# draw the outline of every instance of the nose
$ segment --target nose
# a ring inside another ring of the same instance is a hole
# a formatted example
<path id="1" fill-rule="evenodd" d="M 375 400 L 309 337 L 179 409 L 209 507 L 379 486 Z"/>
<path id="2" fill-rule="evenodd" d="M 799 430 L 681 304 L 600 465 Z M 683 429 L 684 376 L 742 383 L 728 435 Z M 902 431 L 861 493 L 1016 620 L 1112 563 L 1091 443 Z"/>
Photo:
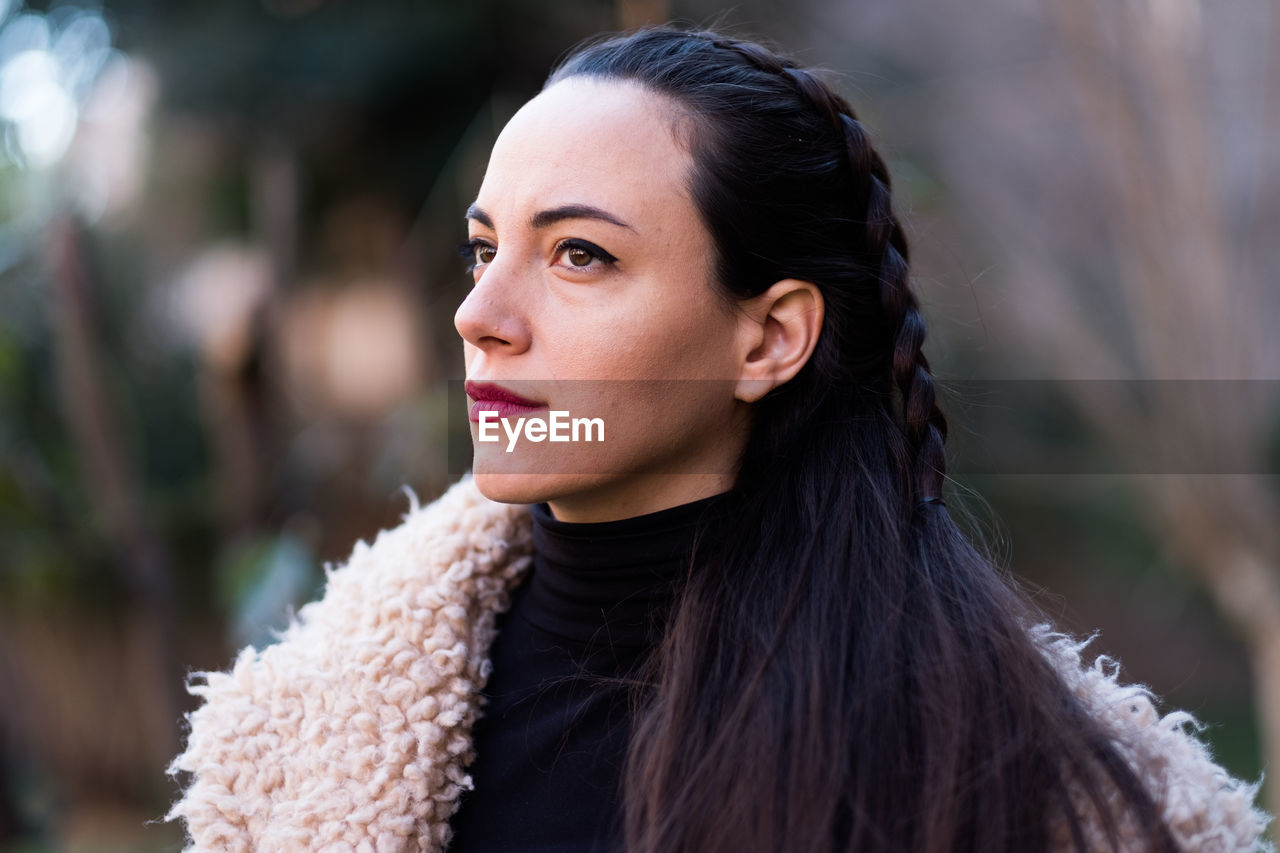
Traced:
<path id="1" fill-rule="evenodd" d="M 454 319 L 455 328 L 464 341 L 491 355 L 515 355 L 528 350 L 531 338 L 529 321 L 514 299 L 510 278 L 506 278 L 506 271 L 494 262 L 485 271 L 456 311 Z"/>

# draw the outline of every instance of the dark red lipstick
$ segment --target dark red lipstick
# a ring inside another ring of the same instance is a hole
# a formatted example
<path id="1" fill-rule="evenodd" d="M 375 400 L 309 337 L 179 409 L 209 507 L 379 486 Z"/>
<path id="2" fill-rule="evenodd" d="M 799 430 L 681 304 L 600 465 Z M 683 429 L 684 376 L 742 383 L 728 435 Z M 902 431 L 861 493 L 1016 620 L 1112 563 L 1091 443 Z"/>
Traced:
<path id="1" fill-rule="evenodd" d="M 466 394 L 473 402 L 469 409 L 469 421 L 479 423 L 480 413 L 484 411 L 496 412 L 499 418 L 518 418 L 546 408 L 545 403 L 520 396 L 509 390 L 493 383 L 467 381 L 464 386 Z"/>

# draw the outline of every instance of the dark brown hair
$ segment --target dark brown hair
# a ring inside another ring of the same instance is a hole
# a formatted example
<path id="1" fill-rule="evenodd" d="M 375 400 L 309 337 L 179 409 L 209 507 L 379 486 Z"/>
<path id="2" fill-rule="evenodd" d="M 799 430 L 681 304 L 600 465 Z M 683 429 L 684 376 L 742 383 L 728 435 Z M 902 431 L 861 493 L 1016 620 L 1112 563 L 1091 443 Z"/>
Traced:
<path id="1" fill-rule="evenodd" d="M 908 280 L 906 240 L 892 209 L 888 171 L 849 105 L 813 73 L 757 44 L 712 33 L 659 28 L 589 44 L 561 63 L 547 83 L 578 75 L 635 81 L 675 101 L 694 165 L 691 192 L 718 251 L 718 278 L 727 295 L 744 299 L 787 277 L 813 281 L 823 292 L 826 312 L 816 351 L 798 376 L 757 403 L 753 430 L 727 510 L 733 530 L 708 537 L 719 545 L 700 554 L 653 665 L 653 680 L 633 731 L 624 788 L 627 848 L 635 853 L 698 851 L 1034 851 L 1048 848 L 1052 826 L 1063 827 L 1083 851 L 1085 822 L 1099 822 L 1118 846 L 1119 826 L 1135 827 L 1154 850 L 1177 849 L 1142 783 L 1027 634 L 1034 612 L 960 530 L 943 504 L 946 422 L 934 401 L 933 377 L 922 349 L 926 328 Z"/>

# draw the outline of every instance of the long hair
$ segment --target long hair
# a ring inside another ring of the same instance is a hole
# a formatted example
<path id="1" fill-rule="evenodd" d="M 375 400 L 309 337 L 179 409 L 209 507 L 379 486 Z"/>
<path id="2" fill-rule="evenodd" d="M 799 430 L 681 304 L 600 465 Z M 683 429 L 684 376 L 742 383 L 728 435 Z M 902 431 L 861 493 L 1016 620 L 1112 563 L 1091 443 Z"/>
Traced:
<path id="1" fill-rule="evenodd" d="M 677 127 L 692 156 L 691 194 L 717 249 L 717 282 L 728 298 L 750 298 L 784 277 L 813 281 L 822 291 L 826 312 L 814 354 L 797 376 L 759 401 L 739 474 L 724 509 L 733 529 L 707 538 L 718 545 L 699 555 L 653 662 L 652 683 L 632 732 L 623 788 L 626 848 L 634 853 L 781 851 L 1043 851 L 1062 832 L 1084 851 L 1086 822 L 1101 825 L 1117 847 L 1122 827 L 1148 840 L 1151 850 L 1176 850 L 1150 794 L 1028 636 L 1031 608 L 963 534 L 943 505 L 945 419 L 935 402 L 933 377 L 922 349 L 926 327 L 909 284 L 907 243 L 891 206 L 889 174 L 850 106 L 813 73 L 757 44 L 712 33 L 657 28 L 586 45 L 555 69 L 546 85 L 577 75 L 635 81 L 678 105 Z"/>

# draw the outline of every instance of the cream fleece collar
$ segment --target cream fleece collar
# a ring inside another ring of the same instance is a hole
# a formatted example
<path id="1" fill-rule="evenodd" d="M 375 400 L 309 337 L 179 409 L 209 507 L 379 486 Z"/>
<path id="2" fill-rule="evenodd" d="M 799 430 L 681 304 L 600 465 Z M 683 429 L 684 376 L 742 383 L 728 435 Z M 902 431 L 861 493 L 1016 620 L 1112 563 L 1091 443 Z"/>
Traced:
<path id="1" fill-rule="evenodd" d="M 243 650 L 228 673 L 200 673 L 190 690 L 205 701 L 191 716 L 187 749 L 172 762 L 170 773 L 191 773 L 191 782 L 166 818 L 186 821 L 191 851 L 347 851 L 365 853 L 444 850 L 450 837 L 448 822 L 470 780 L 464 769 L 472 758 L 471 729 L 479 711 L 477 695 L 487 679 L 495 620 L 531 561 L 531 534 L 526 510 L 485 500 L 468 477 L 427 508 L 414 505 L 400 526 L 380 534 L 371 546 L 360 542 L 346 566 L 330 573 L 324 597 L 304 608 L 279 642 L 261 651 Z M 1268 849 L 1259 839 L 1267 818 L 1252 806 L 1257 789 L 1230 778 L 1189 731 L 1195 722 L 1184 713 L 1160 717 L 1144 689 L 1120 685 L 1104 659 L 1089 668 L 1081 664 L 1081 645 L 1039 627 L 1032 634 L 1086 704 L 1113 730 L 1127 757 L 1157 796 L 1167 822 L 1188 851 L 1248 851 Z"/>

